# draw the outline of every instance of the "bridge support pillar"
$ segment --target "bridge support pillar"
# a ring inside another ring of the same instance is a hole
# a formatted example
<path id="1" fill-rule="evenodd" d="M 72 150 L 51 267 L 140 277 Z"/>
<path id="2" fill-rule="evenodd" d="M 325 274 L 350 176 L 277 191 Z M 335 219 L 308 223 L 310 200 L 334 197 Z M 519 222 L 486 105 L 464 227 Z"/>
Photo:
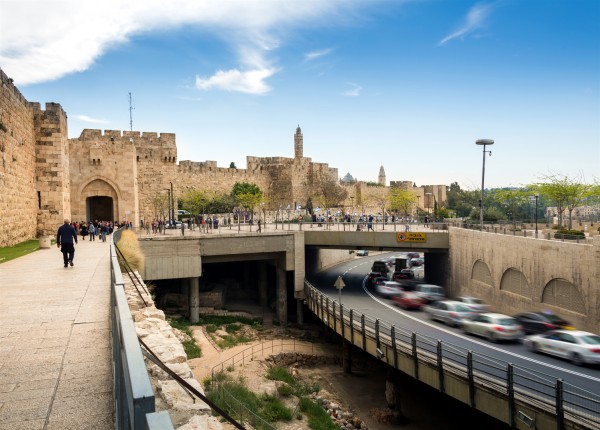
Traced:
<path id="1" fill-rule="evenodd" d="M 386 401 L 390 410 L 394 411 L 395 417 L 397 421 L 403 420 L 404 416 L 403 416 L 401 408 L 400 389 L 399 384 L 398 371 L 391 366 L 387 366 L 386 375 L 386 386 L 385 391 Z"/>
<path id="2" fill-rule="evenodd" d="M 343 369 L 344 373 L 348 373 L 349 374 L 351 373 L 352 361 L 352 345 L 348 340 L 344 339 L 342 341 L 342 355 Z"/>
<path id="3" fill-rule="evenodd" d="M 190 310 L 189 308 L 190 320 L 191 323 L 195 323 L 199 322 L 199 306 L 200 302 L 199 297 L 199 277 L 194 277 L 192 278 L 188 278 L 189 286 L 189 302 Z"/>
<path id="4" fill-rule="evenodd" d="M 301 325 L 303 324 L 303 308 L 304 310 L 303 304 L 304 300 L 302 299 L 296 299 L 296 307 L 297 323 Z"/>
<path id="5" fill-rule="evenodd" d="M 265 261 L 260 261 L 258 267 L 258 283 L 260 306 L 264 310 L 268 309 L 268 296 L 267 273 L 267 265 Z"/>
<path id="6" fill-rule="evenodd" d="M 286 275 L 286 270 L 279 265 L 276 267 L 277 293 L 277 316 L 281 326 L 286 326 L 288 321 L 287 320 L 287 294 Z"/>

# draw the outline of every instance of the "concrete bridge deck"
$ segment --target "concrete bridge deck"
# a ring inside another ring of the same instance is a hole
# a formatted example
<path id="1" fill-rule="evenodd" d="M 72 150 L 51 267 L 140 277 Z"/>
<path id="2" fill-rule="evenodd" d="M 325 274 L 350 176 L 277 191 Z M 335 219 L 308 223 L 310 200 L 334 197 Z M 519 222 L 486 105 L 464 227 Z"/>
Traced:
<path id="1" fill-rule="evenodd" d="M 0 430 L 25 429 L 63 430 L 76 429 L 114 429 L 114 407 L 112 365 L 110 334 L 110 273 L 109 242 L 78 240 L 73 267 L 64 268 L 60 251 L 55 247 L 44 249 L 0 265 L 0 295 L 3 307 L 0 317 Z"/>

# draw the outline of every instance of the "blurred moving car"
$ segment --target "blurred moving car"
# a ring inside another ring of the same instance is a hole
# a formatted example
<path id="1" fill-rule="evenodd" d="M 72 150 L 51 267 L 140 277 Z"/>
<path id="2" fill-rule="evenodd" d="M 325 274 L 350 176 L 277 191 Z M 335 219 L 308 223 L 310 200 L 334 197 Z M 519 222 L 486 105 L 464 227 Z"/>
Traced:
<path id="1" fill-rule="evenodd" d="M 462 303 L 472 311 L 475 312 L 489 312 L 491 307 L 480 299 L 474 297 L 468 296 L 462 296 L 455 299 Z"/>
<path id="2" fill-rule="evenodd" d="M 555 330 L 536 335 L 530 336 L 525 340 L 525 344 L 534 352 L 543 353 L 552 355 L 569 360 L 574 364 L 578 365 L 593 364 L 600 364 L 600 336 L 590 332 L 570 330 Z"/>
<path id="3" fill-rule="evenodd" d="M 485 337 L 492 342 L 497 342 L 503 340 L 511 340 L 516 341 L 520 339 L 524 333 L 520 324 L 512 317 L 502 314 L 492 313 L 477 314 L 471 318 L 463 321 L 462 327 L 465 333 L 472 334 Z"/>
<path id="4" fill-rule="evenodd" d="M 423 265 L 423 261 L 425 261 L 420 257 L 416 258 L 411 258 L 410 261 L 410 266 L 413 267 L 419 267 Z"/>
<path id="5" fill-rule="evenodd" d="M 475 314 L 470 309 L 460 302 L 448 300 L 449 301 L 440 301 L 434 302 L 424 307 L 423 310 L 429 314 L 430 319 L 439 321 L 451 326 L 456 327 L 462 325 L 462 321 L 466 318 L 472 317 Z"/>
<path id="6" fill-rule="evenodd" d="M 392 281 L 382 281 L 384 282 L 379 282 L 375 284 L 375 291 L 380 295 L 384 297 L 390 297 L 401 293 L 402 291 L 401 285 L 399 283 Z"/>
<path id="7" fill-rule="evenodd" d="M 373 272 L 370 272 L 367 278 L 367 286 L 371 286 L 375 285 L 377 278 L 381 281 L 388 280 L 386 276 L 385 278 L 380 272 L 376 272 L 372 271 Z"/>
<path id="8" fill-rule="evenodd" d="M 552 313 L 542 312 L 529 312 L 525 313 L 519 314 L 514 317 L 523 327 L 527 335 L 528 334 L 535 334 L 547 332 L 547 331 L 556 329 L 571 330 L 575 329 L 570 323 L 557 315 Z"/>
<path id="9" fill-rule="evenodd" d="M 419 283 L 415 285 L 414 290 L 417 295 L 428 302 L 428 303 L 436 301 L 443 300 L 446 298 L 445 292 L 443 288 L 439 286 L 430 284 Z"/>
<path id="10" fill-rule="evenodd" d="M 392 280 L 397 281 L 403 279 L 414 279 L 414 271 L 411 269 L 402 269 L 399 271 L 395 271 L 392 276 Z"/>
<path id="11" fill-rule="evenodd" d="M 422 299 L 416 294 L 413 292 L 403 291 L 392 298 L 394 304 L 406 310 L 411 309 L 422 309 L 420 308 L 427 303 Z"/>
<path id="12" fill-rule="evenodd" d="M 357 250 L 356 253 L 357 256 L 368 256 L 368 250 Z"/>

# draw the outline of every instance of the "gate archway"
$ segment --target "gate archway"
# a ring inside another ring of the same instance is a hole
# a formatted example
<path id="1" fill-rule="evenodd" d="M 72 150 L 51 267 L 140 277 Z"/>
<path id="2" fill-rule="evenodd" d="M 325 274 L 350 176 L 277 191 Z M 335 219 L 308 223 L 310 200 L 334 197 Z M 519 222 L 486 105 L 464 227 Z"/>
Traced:
<path id="1" fill-rule="evenodd" d="M 119 219 L 119 211 L 120 197 L 119 192 L 116 186 L 103 178 L 95 178 L 84 185 L 75 206 L 78 207 L 77 213 L 85 214 L 86 221 L 113 221 Z"/>
<path id="2" fill-rule="evenodd" d="M 99 220 L 110 221 L 115 219 L 115 214 L 113 202 L 113 198 L 106 196 L 95 196 L 91 197 L 86 197 L 86 211 L 87 219 L 91 221 Z"/>

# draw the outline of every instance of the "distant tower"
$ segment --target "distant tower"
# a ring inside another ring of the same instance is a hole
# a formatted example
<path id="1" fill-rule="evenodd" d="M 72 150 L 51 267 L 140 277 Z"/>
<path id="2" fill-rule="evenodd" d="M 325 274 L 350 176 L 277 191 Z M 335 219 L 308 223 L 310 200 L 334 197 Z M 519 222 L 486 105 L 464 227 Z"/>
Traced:
<path id="1" fill-rule="evenodd" d="M 378 183 L 381 185 L 386 185 L 386 177 L 383 165 L 382 165 L 379 170 Z"/>
<path id="2" fill-rule="evenodd" d="M 294 154 L 295 158 L 302 158 L 303 156 L 303 136 L 300 128 L 298 124 L 294 138 Z"/>

